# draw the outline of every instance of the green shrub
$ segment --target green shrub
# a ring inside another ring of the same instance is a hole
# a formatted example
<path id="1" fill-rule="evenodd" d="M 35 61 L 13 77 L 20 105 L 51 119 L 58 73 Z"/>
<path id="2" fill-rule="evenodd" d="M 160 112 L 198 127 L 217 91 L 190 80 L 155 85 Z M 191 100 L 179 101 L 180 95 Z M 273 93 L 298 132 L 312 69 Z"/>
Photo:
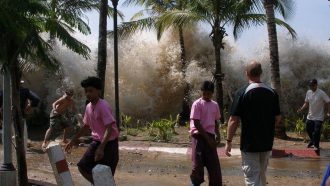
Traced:
<path id="1" fill-rule="evenodd" d="M 130 123 L 131 125 L 132 118 L 130 116 L 123 114 L 122 115 L 122 125 L 124 126 L 126 133 L 127 136 L 129 132 L 128 131 Z"/>
<path id="2" fill-rule="evenodd" d="M 176 134 L 174 127 L 178 120 L 178 115 L 175 120 L 174 120 L 172 116 L 171 115 L 169 119 L 165 119 L 155 120 L 150 123 L 149 124 L 149 134 L 152 138 L 152 140 L 157 141 L 163 141 L 167 142 L 170 141 L 173 135 Z"/>
<path id="3" fill-rule="evenodd" d="M 330 139 L 330 125 L 329 120 L 326 120 L 323 125 L 322 128 L 322 133 L 321 134 L 323 135 L 323 139 L 327 140 Z"/>
<path id="4" fill-rule="evenodd" d="M 295 130 L 295 134 L 296 132 L 299 136 L 300 135 L 304 134 L 305 130 L 305 124 L 302 118 L 298 118 L 300 119 L 296 120 Z"/>

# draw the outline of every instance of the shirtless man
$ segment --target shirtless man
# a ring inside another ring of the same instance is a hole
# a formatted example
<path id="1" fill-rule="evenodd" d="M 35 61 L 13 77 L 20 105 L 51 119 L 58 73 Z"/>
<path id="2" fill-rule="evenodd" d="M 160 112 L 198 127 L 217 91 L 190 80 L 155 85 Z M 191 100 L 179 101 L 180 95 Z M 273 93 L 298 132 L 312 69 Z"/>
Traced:
<path id="1" fill-rule="evenodd" d="M 63 139 L 61 143 L 63 145 L 67 143 L 67 135 L 70 128 L 70 122 L 68 117 L 67 114 L 70 108 L 75 113 L 77 113 L 77 108 L 76 110 L 75 104 L 72 98 L 73 94 L 73 90 L 69 89 L 68 88 L 63 96 L 52 104 L 52 110 L 50 114 L 50 126 L 45 135 L 44 141 L 42 145 L 42 149 L 45 151 L 49 143 L 51 136 L 52 132 L 57 129 L 62 129 L 64 130 L 63 135 Z"/>

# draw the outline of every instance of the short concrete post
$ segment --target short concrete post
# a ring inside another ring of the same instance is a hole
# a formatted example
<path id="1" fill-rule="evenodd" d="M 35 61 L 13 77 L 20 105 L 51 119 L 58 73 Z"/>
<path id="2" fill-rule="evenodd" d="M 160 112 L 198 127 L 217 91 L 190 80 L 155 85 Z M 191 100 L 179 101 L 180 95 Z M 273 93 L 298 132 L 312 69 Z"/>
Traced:
<path id="1" fill-rule="evenodd" d="M 108 166 L 99 164 L 94 167 L 92 172 L 93 174 L 93 176 L 94 186 L 115 186 L 115 183 L 112 175 L 111 168 Z"/>
<path id="2" fill-rule="evenodd" d="M 73 186 L 74 184 L 72 179 L 71 174 L 69 170 L 68 165 L 63 152 L 60 145 L 58 144 L 52 143 L 48 145 L 47 151 L 48 155 L 54 174 L 56 179 L 57 185 L 62 186 Z"/>
<path id="3" fill-rule="evenodd" d="M 0 186 L 16 186 L 17 184 L 17 177 L 16 170 L 7 171 L 3 170 L 0 170 Z"/>

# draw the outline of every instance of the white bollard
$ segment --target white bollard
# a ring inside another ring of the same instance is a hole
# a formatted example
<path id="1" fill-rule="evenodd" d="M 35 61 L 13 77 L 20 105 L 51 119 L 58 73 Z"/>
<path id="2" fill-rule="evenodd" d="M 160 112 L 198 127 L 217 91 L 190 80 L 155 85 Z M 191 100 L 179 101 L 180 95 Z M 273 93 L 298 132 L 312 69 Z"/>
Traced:
<path id="1" fill-rule="evenodd" d="M 50 143 L 47 149 L 48 156 L 53 170 L 56 180 L 58 186 L 73 186 L 74 184 L 69 170 L 68 165 L 63 152 L 60 145 L 55 143 Z"/>
<path id="2" fill-rule="evenodd" d="M 93 175 L 94 186 L 115 186 L 115 183 L 112 174 L 111 168 L 108 166 L 99 164 L 95 166 L 92 171 Z"/>

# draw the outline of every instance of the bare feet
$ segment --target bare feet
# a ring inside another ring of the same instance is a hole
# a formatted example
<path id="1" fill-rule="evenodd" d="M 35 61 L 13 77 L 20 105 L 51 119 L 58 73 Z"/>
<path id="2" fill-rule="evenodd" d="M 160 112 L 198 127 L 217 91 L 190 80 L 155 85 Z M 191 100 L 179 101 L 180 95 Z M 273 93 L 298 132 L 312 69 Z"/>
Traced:
<path id="1" fill-rule="evenodd" d="M 50 141 L 44 141 L 41 148 L 42 148 L 43 151 L 46 152 L 49 142 Z"/>

